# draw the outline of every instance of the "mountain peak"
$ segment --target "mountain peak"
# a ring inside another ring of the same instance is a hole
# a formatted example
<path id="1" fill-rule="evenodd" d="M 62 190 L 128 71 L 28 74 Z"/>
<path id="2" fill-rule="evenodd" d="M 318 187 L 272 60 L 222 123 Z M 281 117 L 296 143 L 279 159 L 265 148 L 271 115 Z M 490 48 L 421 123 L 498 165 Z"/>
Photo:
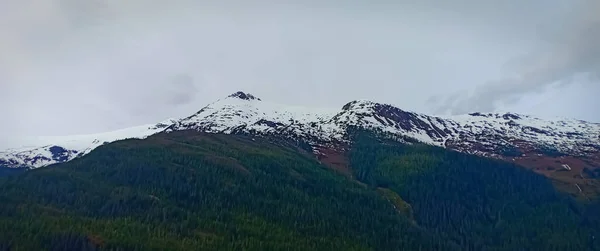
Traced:
<path id="1" fill-rule="evenodd" d="M 357 99 L 359 100 L 354 100 L 346 104 L 342 107 L 342 110 L 346 110 L 344 111 L 362 108 L 367 108 L 371 107 L 377 103 L 374 102 L 369 100 L 363 99 Z"/>
<path id="2" fill-rule="evenodd" d="M 239 91 L 227 96 L 231 98 L 236 98 L 244 100 L 256 100 L 261 101 L 261 99 L 249 93 L 246 93 L 242 91 Z"/>

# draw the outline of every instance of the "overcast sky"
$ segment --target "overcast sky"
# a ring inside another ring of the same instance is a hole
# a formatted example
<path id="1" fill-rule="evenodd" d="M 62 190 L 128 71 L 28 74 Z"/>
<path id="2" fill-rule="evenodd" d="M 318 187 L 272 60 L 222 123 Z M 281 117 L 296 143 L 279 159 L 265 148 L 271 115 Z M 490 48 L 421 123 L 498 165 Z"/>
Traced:
<path id="1" fill-rule="evenodd" d="M 365 99 L 394 104 L 402 109 L 438 115 L 473 112 L 510 111 L 545 117 L 561 116 L 600 122 L 600 14 L 600 1 L 594 0 L 420 0 L 352 0 L 256 1 L 136 0 L 0 0 L 0 142 L 11 142 L 24 135 L 63 135 L 100 132 L 185 116 L 195 112 L 208 103 L 239 90 L 247 91 L 265 100 L 296 105 L 340 107 L 353 99 Z"/>

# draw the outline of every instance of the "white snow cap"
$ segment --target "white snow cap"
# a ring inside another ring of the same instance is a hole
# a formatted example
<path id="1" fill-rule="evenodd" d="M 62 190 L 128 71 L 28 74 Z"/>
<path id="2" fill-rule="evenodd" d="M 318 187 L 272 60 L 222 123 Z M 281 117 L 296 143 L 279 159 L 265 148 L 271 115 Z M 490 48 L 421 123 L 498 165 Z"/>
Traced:
<path id="1" fill-rule="evenodd" d="M 501 155 L 502 149 L 526 142 L 532 146 L 538 147 L 551 148 L 563 153 L 581 155 L 600 152 L 600 125 L 577 120 L 543 120 L 524 115 L 509 113 L 476 113 L 447 117 L 436 117 L 402 110 L 396 107 L 367 100 L 356 100 L 348 103 L 341 108 L 328 109 L 293 106 L 271 103 L 246 92 L 238 91 L 222 99 L 213 102 L 192 115 L 181 119 L 169 119 L 156 124 L 146 125 L 109 132 L 89 135 L 79 135 L 64 137 L 44 137 L 32 146 L 0 151 L 0 165 L 12 167 L 25 166 L 33 168 L 70 160 L 88 153 L 102 144 L 128 138 L 144 138 L 157 133 L 179 130 L 193 129 L 210 133 L 234 133 L 275 134 L 302 140 L 314 145 L 327 145 L 347 141 L 346 131 L 349 126 L 358 126 L 370 129 L 376 129 L 403 137 L 409 137 L 430 145 L 452 148 L 464 152 L 488 156 Z"/>

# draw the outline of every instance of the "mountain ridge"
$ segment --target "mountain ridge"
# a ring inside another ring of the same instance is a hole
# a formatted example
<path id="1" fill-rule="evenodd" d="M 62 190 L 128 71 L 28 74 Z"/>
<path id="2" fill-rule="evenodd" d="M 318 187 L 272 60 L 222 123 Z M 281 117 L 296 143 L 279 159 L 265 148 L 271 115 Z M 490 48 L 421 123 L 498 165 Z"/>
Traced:
<path id="1" fill-rule="evenodd" d="M 0 150 L 0 166 L 35 168 L 68 161 L 88 153 L 95 148 L 105 143 L 128 138 L 144 138 L 157 133 L 191 129 L 211 133 L 223 133 L 227 134 L 246 133 L 261 135 L 274 134 L 307 142 L 315 149 L 325 146 L 330 147 L 348 143 L 347 129 L 354 126 L 380 131 L 405 138 L 410 138 L 422 143 L 451 149 L 466 153 L 495 158 L 512 159 L 529 155 L 544 155 L 546 150 L 561 155 L 591 158 L 600 157 L 600 124 L 576 120 L 542 120 L 531 116 L 512 113 L 499 114 L 474 112 L 469 114 L 443 117 L 427 115 L 403 110 L 394 106 L 363 99 L 351 101 L 338 109 L 323 109 L 284 105 L 267 102 L 249 93 L 238 91 L 224 98 L 211 103 L 190 116 L 179 119 L 170 119 L 159 123 L 127 128 L 106 133 L 65 137 L 50 138 L 38 146 L 18 149 Z"/>

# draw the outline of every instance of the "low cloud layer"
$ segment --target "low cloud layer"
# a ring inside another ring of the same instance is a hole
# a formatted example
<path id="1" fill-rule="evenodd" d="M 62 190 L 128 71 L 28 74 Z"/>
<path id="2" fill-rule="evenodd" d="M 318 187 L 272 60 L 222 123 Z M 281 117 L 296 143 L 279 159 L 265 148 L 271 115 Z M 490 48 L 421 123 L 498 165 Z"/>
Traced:
<path id="1" fill-rule="evenodd" d="M 439 107 L 438 111 L 449 111 L 454 114 L 461 114 L 474 111 L 493 111 L 504 106 L 512 106 L 531 95 L 543 93 L 553 88 L 565 88 L 574 85 L 578 85 L 590 91 L 598 90 L 600 71 L 600 14 L 600 2 L 596 1 L 579 2 L 571 11 L 563 13 L 564 17 L 562 22 L 540 29 L 540 42 L 533 51 L 509 61 L 505 66 L 507 71 L 503 77 L 497 80 L 490 81 L 485 84 L 477 86 L 470 96 L 456 94 L 445 98 Z M 574 102 L 589 102 L 590 108 L 593 104 L 600 105 L 597 98 L 584 100 L 574 100 Z M 433 98 L 431 102 L 437 102 Z"/>

